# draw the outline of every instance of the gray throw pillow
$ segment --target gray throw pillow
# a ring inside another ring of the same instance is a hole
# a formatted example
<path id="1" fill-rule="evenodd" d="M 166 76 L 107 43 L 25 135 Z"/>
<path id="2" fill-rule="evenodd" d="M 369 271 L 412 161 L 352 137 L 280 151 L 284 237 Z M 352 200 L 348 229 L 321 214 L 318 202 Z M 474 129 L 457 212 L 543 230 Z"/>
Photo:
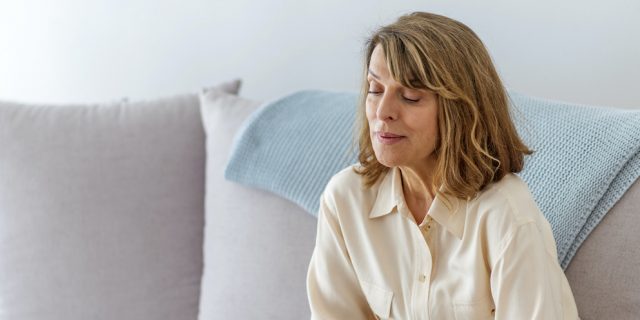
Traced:
<path id="1" fill-rule="evenodd" d="M 32 105 L 0 101 L 0 320 L 172 319 L 196 319 L 201 278 L 204 204 L 205 145 L 197 93 L 154 100 L 86 105 Z M 237 92 L 241 81 L 237 80 L 221 85 L 229 91 Z"/>

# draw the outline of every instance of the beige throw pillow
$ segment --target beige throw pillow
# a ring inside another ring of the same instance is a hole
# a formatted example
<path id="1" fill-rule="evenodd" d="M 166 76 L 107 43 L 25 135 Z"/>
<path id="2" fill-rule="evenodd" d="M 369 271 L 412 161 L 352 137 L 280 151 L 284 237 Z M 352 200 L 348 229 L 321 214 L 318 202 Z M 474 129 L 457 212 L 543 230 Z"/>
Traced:
<path id="1" fill-rule="evenodd" d="M 291 202 L 268 192 L 247 187 L 224 180 L 223 174 L 234 136 L 245 119 L 258 108 L 260 103 L 217 92 L 211 92 L 201 95 L 202 115 L 206 132 L 207 158 L 205 250 L 205 268 L 203 274 L 199 320 L 222 319 L 306 319 L 310 317 L 306 292 L 306 274 L 315 241 L 316 219 Z"/>

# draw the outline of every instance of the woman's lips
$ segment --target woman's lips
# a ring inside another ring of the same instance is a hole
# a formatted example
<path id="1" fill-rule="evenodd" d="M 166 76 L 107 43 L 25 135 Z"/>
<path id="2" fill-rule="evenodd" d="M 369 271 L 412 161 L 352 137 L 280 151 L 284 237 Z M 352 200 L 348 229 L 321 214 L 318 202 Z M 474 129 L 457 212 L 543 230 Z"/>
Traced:
<path id="1" fill-rule="evenodd" d="M 398 142 L 405 138 L 405 136 L 403 136 L 387 132 L 376 132 L 376 137 L 380 143 L 390 145 Z"/>

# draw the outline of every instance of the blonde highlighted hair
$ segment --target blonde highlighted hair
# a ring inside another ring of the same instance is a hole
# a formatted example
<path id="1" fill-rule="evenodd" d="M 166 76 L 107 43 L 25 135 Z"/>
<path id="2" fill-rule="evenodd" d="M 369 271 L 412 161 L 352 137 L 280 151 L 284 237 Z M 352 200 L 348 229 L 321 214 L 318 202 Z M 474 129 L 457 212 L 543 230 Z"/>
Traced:
<path id="1" fill-rule="evenodd" d="M 421 12 L 414 12 L 400 17 L 396 22 L 378 29 L 366 42 L 365 49 L 363 81 L 358 109 L 358 160 L 361 166 L 355 171 L 364 177 L 364 185 L 370 187 L 390 169 L 377 161 L 370 138 L 369 127 L 365 111 L 366 98 L 369 87 L 366 78 L 373 50 L 378 44 L 382 47 L 391 76 L 405 87 L 431 90 L 436 94 L 439 111 L 438 122 L 439 136 L 435 151 L 437 157 L 432 186 L 448 206 L 447 196 L 468 200 L 474 198 L 478 192 L 490 183 L 499 180 L 510 172 L 520 172 L 523 168 L 525 155 L 533 153 L 521 140 L 511 118 L 507 93 L 496 71 L 489 54 L 479 37 L 467 26 L 455 20 L 436 14 Z M 438 189 L 442 185 L 443 193 Z"/>

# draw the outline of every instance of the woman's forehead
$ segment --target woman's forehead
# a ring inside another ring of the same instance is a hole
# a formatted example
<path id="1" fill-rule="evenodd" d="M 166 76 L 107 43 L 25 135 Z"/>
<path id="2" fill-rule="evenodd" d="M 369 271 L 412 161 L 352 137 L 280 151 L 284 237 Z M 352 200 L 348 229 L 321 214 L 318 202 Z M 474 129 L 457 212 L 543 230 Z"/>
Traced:
<path id="1" fill-rule="evenodd" d="M 368 69 L 369 74 L 370 74 L 375 78 L 379 79 L 384 78 L 388 78 L 390 74 L 388 68 L 386 59 L 384 51 L 379 43 L 374 49 L 372 53 Z"/>
<path id="2" fill-rule="evenodd" d="M 389 67 L 390 63 L 388 62 L 381 44 L 377 44 L 372 52 L 367 71 L 368 75 L 378 80 L 387 80 L 400 83 L 406 80 L 407 84 L 410 84 L 409 87 L 421 88 L 426 86 L 418 78 L 415 70 L 410 70 L 409 64 L 405 63 L 401 63 L 397 65 L 404 65 L 404 68 L 400 68 L 400 70 L 395 70 L 395 79 L 393 76 Z M 396 59 L 400 59 L 402 57 L 396 57 Z"/>

